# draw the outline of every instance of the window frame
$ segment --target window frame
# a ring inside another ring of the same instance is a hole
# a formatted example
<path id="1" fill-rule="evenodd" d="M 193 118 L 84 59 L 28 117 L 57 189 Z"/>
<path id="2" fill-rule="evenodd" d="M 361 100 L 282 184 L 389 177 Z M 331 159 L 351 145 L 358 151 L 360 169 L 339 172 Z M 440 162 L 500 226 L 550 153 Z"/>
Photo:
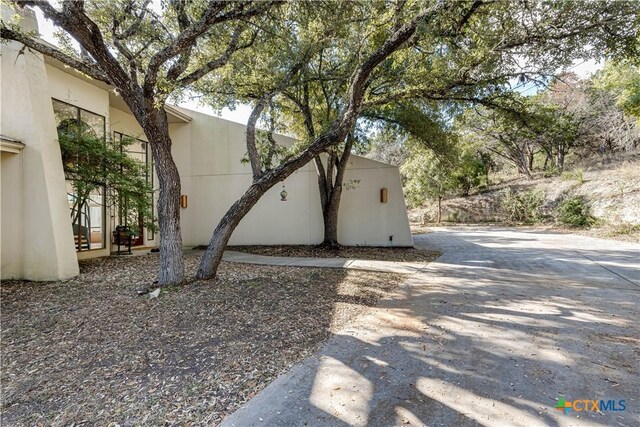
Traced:
<path id="1" fill-rule="evenodd" d="M 55 103 L 59 103 L 71 108 L 75 109 L 75 119 L 77 124 L 82 123 L 82 111 L 101 118 L 102 120 L 102 141 L 106 144 L 107 131 L 106 116 L 97 113 L 62 100 L 52 97 L 52 108 L 54 112 L 54 119 L 56 119 L 56 131 L 59 124 L 55 115 L 56 114 Z M 107 231 L 107 211 L 106 188 L 104 185 L 100 187 L 101 196 L 102 218 L 101 224 L 102 232 L 102 244 L 100 248 L 91 248 L 91 242 L 89 241 L 88 249 L 83 249 L 82 245 L 75 244 L 77 253 L 82 252 L 99 251 L 107 248 L 107 240 L 108 236 Z M 65 181 L 73 182 L 73 179 L 67 179 L 65 176 Z M 92 232 L 89 228 L 89 240 Z M 78 226 L 82 226 L 82 224 L 78 224 Z M 74 225 L 72 221 L 72 228 Z"/>

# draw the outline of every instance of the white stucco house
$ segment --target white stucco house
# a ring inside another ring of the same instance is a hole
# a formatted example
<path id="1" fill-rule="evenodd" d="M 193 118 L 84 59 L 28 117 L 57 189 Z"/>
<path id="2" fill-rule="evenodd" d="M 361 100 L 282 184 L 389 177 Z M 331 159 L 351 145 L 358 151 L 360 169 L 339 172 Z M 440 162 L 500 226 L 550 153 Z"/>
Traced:
<path id="1" fill-rule="evenodd" d="M 73 190 L 65 178 L 57 136 L 57 128 L 63 120 L 76 120 L 91 127 L 97 135 L 106 139 L 126 136 L 138 139 L 129 149 L 130 155 L 152 167 L 153 159 L 141 129 L 123 101 L 111 87 L 80 74 L 53 59 L 23 48 L 18 42 L 2 44 L 0 123 L 1 143 L 1 263 L 2 279 L 58 280 L 78 275 L 78 260 L 109 255 L 114 251 L 112 232 L 119 221 L 116 214 L 107 210 L 101 193 L 95 193 L 73 225 L 69 209 Z M 244 125 L 177 107 L 167 107 L 175 161 L 179 169 L 186 206 L 180 211 L 184 246 L 206 245 L 218 220 L 251 183 L 250 167 L 240 162 L 246 152 Z M 413 246 L 398 167 L 352 155 L 344 182 L 356 183 L 343 191 L 339 221 L 339 240 L 344 245 Z M 323 225 L 315 168 L 311 162 L 282 182 L 288 194 L 286 203 L 280 200 L 281 186 L 276 186 L 267 193 L 241 223 L 232 236 L 230 244 L 315 244 L 322 241 Z M 148 251 L 159 244 L 159 235 L 144 229 L 134 241 L 136 251 Z M 277 135 L 278 142 L 285 145 L 293 144 L 295 139 Z M 35 18 L 31 15 L 22 24 L 37 30 Z M 386 188 L 387 200 L 383 203 L 380 194 Z M 153 173 L 148 178 L 155 185 Z"/>

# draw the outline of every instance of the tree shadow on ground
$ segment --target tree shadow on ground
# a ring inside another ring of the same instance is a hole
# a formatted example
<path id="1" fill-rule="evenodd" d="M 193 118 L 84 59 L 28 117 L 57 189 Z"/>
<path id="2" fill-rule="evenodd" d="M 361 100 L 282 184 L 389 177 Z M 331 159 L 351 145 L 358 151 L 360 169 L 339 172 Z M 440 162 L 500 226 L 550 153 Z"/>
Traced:
<path id="1" fill-rule="evenodd" d="M 374 313 L 361 319 L 357 326 L 331 338 L 319 355 L 273 385 L 273 410 L 265 420 L 280 425 L 520 425 L 564 425 L 585 422 L 602 425 L 639 425 L 640 413 L 630 404 L 640 392 L 637 380 L 640 370 L 639 288 L 596 265 L 582 263 L 579 257 L 568 257 L 565 250 L 542 248 L 504 248 L 484 251 L 470 243 L 450 241 L 444 256 L 410 279 L 393 299 L 385 300 Z M 571 412 L 566 415 L 553 407 L 561 395 L 567 399 L 626 400 L 629 406 L 626 412 Z M 633 253 L 615 253 L 611 250 L 610 258 L 628 263 Z M 243 425 L 255 423 L 249 413 L 239 411 Z M 624 264 L 621 270 L 633 273 L 637 266 Z M 261 407 L 257 397 L 256 405 L 248 404 L 246 412 Z M 452 250 L 464 248 L 465 256 Z M 593 249 L 595 253 L 606 255 L 607 251 Z"/>

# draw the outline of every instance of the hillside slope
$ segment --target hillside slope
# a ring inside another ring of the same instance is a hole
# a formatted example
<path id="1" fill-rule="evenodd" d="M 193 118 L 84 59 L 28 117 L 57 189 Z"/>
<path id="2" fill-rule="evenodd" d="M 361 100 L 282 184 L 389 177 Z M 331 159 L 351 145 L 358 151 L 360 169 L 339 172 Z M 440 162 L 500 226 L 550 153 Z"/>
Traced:
<path id="1" fill-rule="evenodd" d="M 517 192 L 528 191 L 541 191 L 544 195 L 542 211 L 546 218 L 543 222 L 548 225 L 555 224 L 555 210 L 562 200 L 575 196 L 583 196 L 591 208 L 591 214 L 599 220 L 596 227 L 608 230 L 619 229 L 621 234 L 627 230 L 631 233 L 635 229 L 640 229 L 640 160 L 637 156 L 620 163 L 605 165 L 595 165 L 585 170 L 577 169 L 565 173 L 561 176 L 547 178 L 541 177 L 533 180 L 519 179 L 511 180 L 488 188 L 481 192 L 465 197 L 460 197 L 442 200 L 442 221 L 452 223 L 508 223 L 501 205 L 506 189 Z M 410 221 L 415 224 L 435 223 L 437 216 L 437 204 L 430 203 L 425 206 L 410 210 Z"/>

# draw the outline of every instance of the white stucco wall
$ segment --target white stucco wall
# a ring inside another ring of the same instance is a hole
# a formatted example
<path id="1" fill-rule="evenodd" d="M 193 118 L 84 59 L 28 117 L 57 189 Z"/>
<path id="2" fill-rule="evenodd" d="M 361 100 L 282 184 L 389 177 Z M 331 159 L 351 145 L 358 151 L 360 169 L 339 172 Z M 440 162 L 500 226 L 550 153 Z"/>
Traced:
<path id="1" fill-rule="evenodd" d="M 181 109 L 194 119 L 188 124 L 175 124 L 171 126 L 174 157 L 181 175 L 183 193 L 188 196 L 189 206 L 181 212 L 184 245 L 191 246 L 207 244 L 217 223 L 234 201 L 240 197 L 251 183 L 250 166 L 240 163 L 245 153 L 245 126 L 196 112 Z M 242 221 L 232 236 L 230 244 L 311 244 L 319 241 L 322 232 L 321 217 L 318 192 L 309 187 L 309 169 L 308 165 L 283 182 L 289 194 L 287 203 L 280 201 L 281 186 L 273 187 Z M 292 139 L 280 136 L 281 143 L 293 143 Z"/>
<path id="2" fill-rule="evenodd" d="M 358 184 L 348 185 L 343 189 L 339 213 L 338 232 L 340 243 L 345 245 L 382 246 L 409 246 L 413 245 L 402 188 L 399 171 L 397 167 L 357 156 L 351 156 L 345 176 L 345 184 L 358 180 Z M 380 203 L 380 192 L 381 188 L 387 188 L 388 203 Z"/>
<path id="3" fill-rule="evenodd" d="M 109 122 L 109 115 L 110 109 L 108 92 L 88 82 L 82 80 L 49 64 L 45 64 L 47 74 L 49 83 L 49 92 L 51 97 L 102 116 L 104 116 L 107 123 Z"/>
<path id="4" fill-rule="evenodd" d="M 2 202 L 11 203 L 2 207 L 2 278 L 22 278 L 34 280 L 53 280 L 71 277 L 79 273 L 74 244 L 61 157 L 59 148 L 47 74 L 42 56 L 27 49 L 21 51 L 22 45 L 14 42 L 2 44 L 1 69 L 1 106 L 0 133 L 23 142 L 24 148 L 19 155 L 21 164 L 14 182 L 2 182 Z M 26 12 L 23 29 L 36 29 L 34 13 Z M 12 160 L 2 155 L 2 165 L 15 170 Z M 3 19 L 9 19 L 14 12 L 3 7 Z M 20 192 L 20 203 L 14 201 L 13 192 Z M 2 171 L 3 178 L 9 174 Z M 15 209 L 14 203 L 22 206 Z"/>
<path id="5" fill-rule="evenodd" d="M 193 118 L 190 124 L 176 124 L 171 126 L 174 157 L 181 175 L 183 193 L 189 197 L 189 205 L 181 214 L 184 246 L 206 245 L 217 223 L 234 201 L 240 197 L 251 183 L 250 166 L 240 162 L 246 152 L 244 125 L 183 109 L 181 110 Z M 343 191 L 339 220 L 339 242 L 348 245 L 390 246 L 413 246 L 397 167 L 352 155 L 344 182 L 354 179 L 361 180 L 355 188 Z M 232 236 L 230 244 L 317 244 L 323 240 L 323 223 L 315 167 L 308 164 L 268 191 L 253 209 L 242 221 Z M 388 204 L 380 203 L 380 188 L 388 188 Z M 276 136 L 282 145 L 292 145 L 296 140 L 283 136 Z M 286 203 L 279 199 L 283 184 L 289 194 Z"/>

